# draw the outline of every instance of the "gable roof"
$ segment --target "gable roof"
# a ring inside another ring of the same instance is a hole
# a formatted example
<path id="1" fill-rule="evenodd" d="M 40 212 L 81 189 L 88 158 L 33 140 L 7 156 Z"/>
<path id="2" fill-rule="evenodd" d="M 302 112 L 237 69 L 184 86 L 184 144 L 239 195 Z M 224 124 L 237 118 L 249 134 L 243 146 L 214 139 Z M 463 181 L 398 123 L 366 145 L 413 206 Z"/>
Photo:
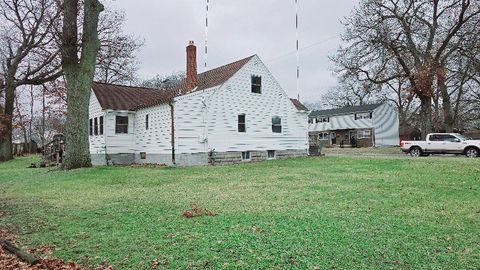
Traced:
<path id="1" fill-rule="evenodd" d="M 310 110 L 297 99 L 292 99 L 294 98 L 290 99 L 295 107 L 296 107 L 297 110 L 302 111 L 308 111 Z"/>
<path id="2" fill-rule="evenodd" d="M 103 110 L 109 109 L 116 110 L 124 110 L 133 111 L 162 104 L 170 101 L 173 97 L 173 92 L 169 91 L 154 89 L 139 87 L 126 86 L 93 82 L 92 88 Z"/>
<path id="3" fill-rule="evenodd" d="M 356 106 L 349 106 L 341 108 L 331 109 L 327 110 L 313 111 L 310 115 L 311 117 L 322 116 L 330 116 L 348 114 L 358 113 L 365 112 L 369 112 L 373 111 L 380 106 L 384 104 L 383 103 L 380 103 L 376 104 L 371 104 Z"/>
<path id="4" fill-rule="evenodd" d="M 192 91 L 199 91 L 211 88 L 217 86 L 221 85 L 227 81 L 232 77 L 246 64 L 256 55 L 253 55 L 248 57 L 226 65 L 204 72 L 197 75 L 198 81 L 198 87 Z M 186 78 L 176 86 L 175 91 L 178 95 L 186 92 Z"/>

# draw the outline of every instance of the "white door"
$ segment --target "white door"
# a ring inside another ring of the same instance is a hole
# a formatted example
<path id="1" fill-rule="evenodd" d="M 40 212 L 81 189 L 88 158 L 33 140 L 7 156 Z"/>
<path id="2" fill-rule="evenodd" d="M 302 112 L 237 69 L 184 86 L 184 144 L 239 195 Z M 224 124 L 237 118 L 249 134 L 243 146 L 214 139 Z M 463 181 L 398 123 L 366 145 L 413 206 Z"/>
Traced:
<path id="1" fill-rule="evenodd" d="M 445 134 L 444 137 L 444 143 L 443 145 L 446 153 L 463 153 L 463 151 L 464 145 L 462 140 L 453 135 Z"/>
<path id="2" fill-rule="evenodd" d="M 432 134 L 433 135 L 430 135 L 428 143 L 427 141 L 426 152 L 432 152 L 441 153 L 444 147 L 445 147 L 444 142 L 444 138 L 443 134 Z"/>

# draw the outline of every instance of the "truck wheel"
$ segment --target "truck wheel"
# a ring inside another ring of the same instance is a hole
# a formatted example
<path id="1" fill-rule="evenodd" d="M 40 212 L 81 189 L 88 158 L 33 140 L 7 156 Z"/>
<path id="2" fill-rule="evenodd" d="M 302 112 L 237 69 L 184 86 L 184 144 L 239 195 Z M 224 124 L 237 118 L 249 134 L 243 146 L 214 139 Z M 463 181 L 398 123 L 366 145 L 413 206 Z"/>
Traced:
<path id="1" fill-rule="evenodd" d="M 415 147 L 410 148 L 410 149 L 409 153 L 411 157 L 420 157 L 422 155 L 422 151 L 421 148 L 415 146 Z"/>
<path id="2" fill-rule="evenodd" d="M 475 158 L 480 156 L 480 152 L 479 149 L 478 149 L 474 147 L 470 147 L 465 150 L 465 155 L 469 158 Z"/>

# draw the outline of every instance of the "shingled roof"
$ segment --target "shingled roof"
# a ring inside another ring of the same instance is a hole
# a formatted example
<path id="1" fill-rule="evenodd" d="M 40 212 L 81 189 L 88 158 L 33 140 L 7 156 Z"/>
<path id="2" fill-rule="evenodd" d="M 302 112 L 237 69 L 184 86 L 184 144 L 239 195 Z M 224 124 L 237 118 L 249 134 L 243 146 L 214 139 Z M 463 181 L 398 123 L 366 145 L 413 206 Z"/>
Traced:
<path id="1" fill-rule="evenodd" d="M 370 104 L 358 106 L 349 106 L 341 108 L 331 109 L 327 110 L 313 111 L 310 115 L 311 117 L 322 116 L 330 116 L 348 114 L 358 113 L 365 112 L 371 112 L 383 104 L 381 103 L 377 103 L 379 104 Z"/>
<path id="2" fill-rule="evenodd" d="M 103 110 L 109 109 L 114 110 L 122 110 L 135 111 L 144 108 L 155 106 L 167 102 L 173 98 L 173 92 L 161 90 L 138 87 L 126 86 L 93 82 L 92 88 Z"/>
<path id="3" fill-rule="evenodd" d="M 297 109 L 297 110 L 302 111 L 308 111 L 310 110 L 297 99 L 291 99 L 292 102 Z"/>
<path id="4" fill-rule="evenodd" d="M 199 91 L 222 85 L 224 83 L 233 76 L 247 63 L 252 59 L 255 55 L 248 57 L 226 65 L 201 73 L 197 75 L 198 81 L 198 87 L 193 90 L 195 91 Z M 179 95 L 187 91 L 186 86 L 186 78 L 183 81 L 179 83 L 175 89 L 175 92 Z"/>

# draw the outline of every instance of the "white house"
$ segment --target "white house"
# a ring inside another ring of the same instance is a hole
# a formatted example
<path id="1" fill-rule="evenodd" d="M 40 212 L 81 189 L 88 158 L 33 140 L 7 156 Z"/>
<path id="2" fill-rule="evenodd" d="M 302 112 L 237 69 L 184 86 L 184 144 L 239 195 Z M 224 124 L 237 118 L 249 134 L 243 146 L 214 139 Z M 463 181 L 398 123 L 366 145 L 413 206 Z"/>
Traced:
<path id="1" fill-rule="evenodd" d="M 328 110 L 312 111 L 309 117 L 309 131 L 311 144 L 319 143 L 327 146 L 340 145 L 350 145 L 354 144 L 358 146 L 368 147 L 369 146 L 398 146 L 400 141 L 399 128 L 399 117 L 396 109 L 387 103 L 380 104 L 371 104 L 359 106 L 352 106 L 341 108 Z"/>
<path id="2" fill-rule="evenodd" d="M 308 147 L 308 110 L 296 100 L 291 100 L 258 56 L 255 55 L 197 75 L 196 46 L 191 42 L 187 48 L 187 78 L 173 90 L 168 91 L 98 83 L 94 83 L 90 100 L 90 148 L 93 164 L 98 165 L 109 163 L 120 164 L 143 163 L 190 165 L 200 165 L 238 162 L 301 156 L 307 155 Z"/>

